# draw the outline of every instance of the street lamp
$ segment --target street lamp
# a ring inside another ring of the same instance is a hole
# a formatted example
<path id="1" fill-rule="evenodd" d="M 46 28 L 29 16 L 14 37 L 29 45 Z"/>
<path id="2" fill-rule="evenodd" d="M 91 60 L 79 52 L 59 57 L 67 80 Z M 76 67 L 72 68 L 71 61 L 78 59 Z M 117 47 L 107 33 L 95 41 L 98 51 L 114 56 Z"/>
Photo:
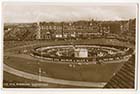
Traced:
<path id="1" fill-rule="evenodd" d="M 39 79 L 37 80 L 41 81 L 41 68 L 39 66 Z"/>
<path id="2" fill-rule="evenodd" d="M 41 81 L 41 75 L 42 69 L 41 71 L 40 61 L 38 61 L 38 81 Z M 42 50 L 41 52 L 41 59 L 42 57 Z"/>

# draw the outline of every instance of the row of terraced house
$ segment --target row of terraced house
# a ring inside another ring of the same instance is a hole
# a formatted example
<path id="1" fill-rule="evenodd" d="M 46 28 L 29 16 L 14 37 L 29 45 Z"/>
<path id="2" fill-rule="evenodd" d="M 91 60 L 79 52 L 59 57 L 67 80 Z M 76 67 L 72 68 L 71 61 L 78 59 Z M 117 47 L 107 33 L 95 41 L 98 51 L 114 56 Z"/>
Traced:
<path id="1" fill-rule="evenodd" d="M 8 36 L 8 38 L 12 37 L 11 39 L 15 37 L 19 38 L 17 39 L 22 39 L 22 36 L 25 36 L 25 39 L 31 39 L 29 38 L 38 39 L 68 39 L 91 38 L 101 37 L 108 35 L 113 36 L 117 34 L 123 35 L 121 34 L 126 33 L 131 33 L 135 34 L 135 21 L 136 19 L 121 21 L 96 21 L 92 19 L 93 20 L 88 21 L 86 20 L 67 22 L 43 22 L 31 23 L 17 24 L 13 26 L 5 26 L 4 28 L 5 34 L 4 32 L 5 38 L 6 39 L 7 37 L 5 36 Z M 20 37 L 21 33 L 23 35 Z"/>

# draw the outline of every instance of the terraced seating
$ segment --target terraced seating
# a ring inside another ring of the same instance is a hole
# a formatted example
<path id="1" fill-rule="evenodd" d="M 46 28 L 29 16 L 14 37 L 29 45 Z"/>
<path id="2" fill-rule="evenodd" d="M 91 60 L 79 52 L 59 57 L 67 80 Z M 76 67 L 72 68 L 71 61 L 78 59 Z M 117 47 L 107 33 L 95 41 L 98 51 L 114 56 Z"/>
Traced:
<path id="1" fill-rule="evenodd" d="M 126 62 L 125 63 L 122 67 L 111 79 L 105 86 L 104 88 L 134 88 L 135 73 L 135 56 L 134 55 L 128 60 L 130 61 Z"/>

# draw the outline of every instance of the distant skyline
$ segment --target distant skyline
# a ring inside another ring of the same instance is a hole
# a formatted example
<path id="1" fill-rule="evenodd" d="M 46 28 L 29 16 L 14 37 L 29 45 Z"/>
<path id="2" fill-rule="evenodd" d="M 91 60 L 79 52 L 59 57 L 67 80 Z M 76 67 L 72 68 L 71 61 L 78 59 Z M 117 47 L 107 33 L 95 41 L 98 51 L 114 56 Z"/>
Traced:
<path id="1" fill-rule="evenodd" d="M 126 20 L 136 18 L 136 4 L 105 4 L 87 3 L 43 3 L 21 2 L 4 2 L 2 5 L 2 13 L 4 23 L 26 23 L 31 22 L 44 21 L 48 22 L 53 21 L 59 22 L 64 21 L 70 21 L 85 20 L 89 20 L 93 19 L 98 20 Z"/>

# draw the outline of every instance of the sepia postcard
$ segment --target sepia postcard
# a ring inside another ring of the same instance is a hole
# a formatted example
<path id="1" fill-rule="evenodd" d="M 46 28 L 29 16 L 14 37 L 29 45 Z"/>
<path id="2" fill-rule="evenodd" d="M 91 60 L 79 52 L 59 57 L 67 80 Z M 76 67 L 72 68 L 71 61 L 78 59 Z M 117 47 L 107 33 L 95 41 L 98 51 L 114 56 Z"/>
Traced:
<path id="1" fill-rule="evenodd" d="M 3 88 L 73 88 L 110 89 L 135 89 L 136 79 L 136 68 L 137 62 L 136 58 L 137 54 L 136 48 L 137 40 L 136 42 L 137 31 L 136 27 L 137 15 L 137 4 L 127 4 L 123 3 L 118 4 L 112 3 L 108 4 L 98 3 L 58 3 L 36 2 L 2 2 L 2 12 L 3 34 L 3 74 Z"/>

